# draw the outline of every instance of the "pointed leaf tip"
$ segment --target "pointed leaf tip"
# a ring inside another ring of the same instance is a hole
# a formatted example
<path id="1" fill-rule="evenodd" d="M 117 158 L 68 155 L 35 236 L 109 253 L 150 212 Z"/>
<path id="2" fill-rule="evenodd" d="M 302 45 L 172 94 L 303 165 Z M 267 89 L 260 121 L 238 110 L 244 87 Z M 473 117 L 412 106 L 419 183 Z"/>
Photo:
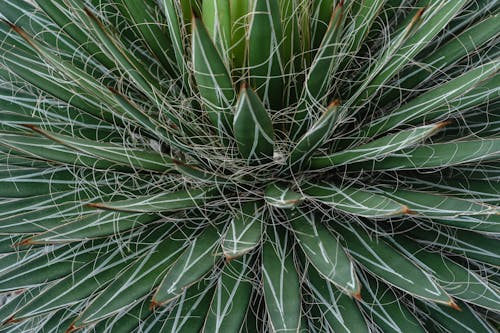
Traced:
<path id="1" fill-rule="evenodd" d="M 450 300 L 450 303 L 449 301 L 448 305 L 455 310 L 460 311 L 461 313 L 462 309 L 453 301 L 455 300 Z"/>

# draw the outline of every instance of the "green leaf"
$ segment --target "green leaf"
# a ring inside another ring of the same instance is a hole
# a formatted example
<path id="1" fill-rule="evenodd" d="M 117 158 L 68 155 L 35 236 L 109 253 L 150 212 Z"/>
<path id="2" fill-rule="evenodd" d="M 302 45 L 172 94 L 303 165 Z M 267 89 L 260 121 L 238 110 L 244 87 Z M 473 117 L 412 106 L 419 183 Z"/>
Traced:
<path id="1" fill-rule="evenodd" d="M 296 238 L 307 259 L 321 275 L 325 279 L 334 284 L 346 294 L 355 296 L 359 294 L 360 290 L 360 285 L 355 272 L 354 265 L 348 257 L 339 241 L 330 232 L 314 214 L 310 213 L 305 213 L 298 208 L 289 212 L 288 217 Z"/>
<path id="2" fill-rule="evenodd" d="M 454 306 L 453 300 L 449 296 L 438 283 L 435 282 L 434 278 L 420 267 L 413 261 L 386 243 L 383 239 L 369 236 L 364 230 L 352 224 L 348 226 L 342 223 L 335 223 L 335 229 L 344 239 L 346 248 L 352 256 L 370 272 L 391 285 L 395 286 L 416 297 L 431 301 Z"/>
<path id="3" fill-rule="evenodd" d="M 500 139 L 485 139 L 481 140 L 459 141 L 424 145 L 402 150 L 396 155 L 388 156 L 384 160 L 357 164 L 349 165 L 350 170 L 368 169 L 373 171 L 378 170 L 394 170 L 417 169 L 423 169 L 441 167 L 446 167 L 459 164 L 481 161 L 492 160 L 500 156 Z"/>
<path id="4" fill-rule="evenodd" d="M 202 329 L 203 323 L 202 318 L 206 317 L 210 307 L 211 298 L 213 294 L 212 280 L 203 280 L 199 282 L 183 291 L 174 307 L 165 311 L 163 315 L 157 319 L 155 325 L 150 326 L 150 330 L 145 330 L 144 333 L 187 333 L 198 332 Z"/>
<path id="5" fill-rule="evenodd" d="M 391 239 L 391 244 L 408 257 L 413 259 L 422 267 L 432 274 L 439 283 L 448 293 L 454 297 L 485 308 L 489 310 L 500 311 L 500 294 L 498 289 L 489 284 L 487 280 L 482 277 L 469 268 L 461 265 L 439 253 L 428 251 L 406 237 L 401 236 Z"/>
<path id="6" fill-rule="evenodd" d="M 131 27 L 136 28 L 133 30 L 137 31 L 144 41 L 144 44 L 168 72 L 174 77 L 178 76 L 172 66 L 172 61 L 167 51 L 170 49 L 171 43 L 169 39 L 158 23 L 157 19 L 149 12 L 153 9 L 148 7 L 149 3 L 143 3 L 132 1 L 120 0 L 122 12 L 125 15 L 131 20 Z"/>
<path id="7" fill-rule="evenodd" d="M 150 215 L 142 213 L 136 213 L 114 212 L 105 211 L 86 215 L 68 222 L 50 230 L 34 236 L 30 238 L 30 243 L 36 244 L 39 243 L 47 243 L 51 244 L 56 243 L 79 242 L 94 238 L 108 236 L 116 234 L 120 234 L 130 229 L 136 228 L 153 222 L 159 220 L 158 215 Z"/>
<path id="8" fill-rule="evenodd" d="M 161 305 L 167 303 L 180 296 L 185 288 L 199 280 L 204 275 L 217 263 L 216 251 L 219 245 L 220 236 L 218 231 L 215 227 L 209 226 L 202 234 L 192 240 L 189 246 L 171 267 L 161 282 L 152 299 L 152 306 Z"/>
<path id="9" fill-rule="evenodd" d="M 366 217 L 377 218 L 406 214 L 409 212 L 408 207 L 393 200 L 385 196 L 367 191 L 363 189 L 352 186 L 340 188 L 332 184 L 325 183 L 317 184 L 308 183 L 304 189 L 304 193 L 312 199 L 319 201 L 341 211 L 348 213 Z"/>
<path id="10" fill-rule="evenodd" d="M 430 3 L 428 7 L 417 12 L 407 27 L 400 31 L 396 31 L 397 36 L 390 38 L 390 45 L 384 47 L 384 52 L 373 63 L 374 65 L 368 71 L 363 79 L 363 83 L 357 88 L 357 92 L 346 102 L 346 106 L 350 106 L 354 105 L 359 106 L 365 102 L 389 80 L 393 77 L 421 51 L 456 15 L 465 4 L 467 0 L 459 0 L 451 2 L 439 1 Z"/>
<path id="11" fill-rule="evenodd" d="M 409 209 L 420 215 L 430 217 L 449 216 L 451 217 L 459 215 L 473 215 L 494 214 L 499 212 L 499 208 L 494 207 L 483 204 L 442 195 L 419 191 L 413 191 L 399 189 L 391 191 L 384 191 L 383 194 L 407 205 L 408 205 Z"/>
<path id="12" fill-rule="evenodd" d="M 172 42 L 177 66 L 180 72 L 183 84 L 183 88 L 188 91 L 191 89 L 188 80 L 190 71 L 188 70 L 186 57 L 186 53 L 184 49 L 184 44 L 183 40 L 185 36 L 183 35 L 184 31 L 182 13 L 177 1 L 173 0 L 160 0 L 159 5 L 163 9 L 166 19 L 166 23 L 168 30 L 170 39 Z"/>
<path id="13" fill-rule="evenodd" d="M 131 199 L 101 203 L 95 203 L 89 204 L 89 206 L 101 209 L 114 210 L 128 212 L 142 212 L 146 213 L 172 211 L 198 207 L 209 201 L 219 198 L 219 193 L 216 189 L 210 188 L 203 188 L 201 189 L 180 190 L 164 193 L 159 193 L 155 195 L 143 196 Z"/>
<path id="14" fill-rule="evenodd" d="M 381 332 L 388 333 L 399 333 L 403 332 L 420 333 L 426 332 L 421 326 L 419 322 L 409 310 L 401 303 L 388 286 L 374 279 L 369 278 L 363 279 L 363 289 L 362 294 L 363 300 L 362 304 L 367 314 L 367 317 L 372 319 L 380 329 Z"/>
<path id="15" fill-rule="evenodd" d="M 493 38 L 497 33 L 497 28 L 500 23 L 500 15 L 493 15 L 477 23 L 453 38 L 445 44 L 441 46 L 423 59 L 419 61 L 419 66 L 411 66 L 409 69 L 402 72 L 398 81 L 398 86 L 403 89 L 410 89 L 429 79 L 429 71 L 437 73 L 467 56 L 474 51 Z M 400 91 L 397 89 L 389 89 L 383 96 L 379 103 L 384 104 L 389 101 L 399 98 Z"/>
<path id="16" fill-rule="evenodd" d="M 433 135 L 447 123 L 439 123 L 439 124 L 423 126 L 401 131 L 375 140 L 369 143 L 360 145 L 356 147 L 347 149 L 327 156 L 315 157 L 311 158 L 310 168 L 317 169 L 328 167 L 335 167 L 362 161 L 371 160 L 376 160 L 382 157 L 421 142 L 427 138 Z"/>
<path id="17" fill-rule="evenodd" d="M 343 19 L 344 9 L 343 2 L 340 2 L 335 8 L 332 14 L 328 14 L 329 20 L 328 27 L 326 31 L 313 61 L 306 76 L 305 83 L 300 101 L 294 116 L 294 123 L 292 126 L 291 134 L 292 140 L 295 140 L 307 130 L 308 132 L 319 125 L 311 125 L 312 121 L 318 113 L 319 106 L 324 105 L 328 90 L 331 84 L 333 74 L 335 73 L 339 63 L 338 60 L 339 38 L 342 32 L 344 20 Z M 316 123 L 320 123 L 327 113 L 333 113 L 337 110 L 330 112 L 329 110 L 334 106 L 330 105 L 321 118 Z M 328 123 L 329 131 L 333 127 L 334 120 L 330 119 Z M 339 105 L 336 101 L 335 106 Z"/>
<path id="18" fill-rule="evenodd" d="M 120 164 L 141 170 L 148 170 L 158 172 L 166 172 L 174 166 L 173 162 L 171 158 L 152 151 L 141 149 L 137 149 L 129 148 L 105 142 L 100 142 L 48 132 L 34 126 L 30 126 L 31 129 L 60 144 L 87 155 L 94 156 L 100 159 L 112 161 Z"/>
<path id="19" fill-rule="evenodd" d="M 226 138 L 231 131 L 233 120 L 233 116 L 231 108 L 235 99 L 235 94 L 231 78 L 225 65 L 211 39 L 203 23 L 200 19 L 195 17 L 192 23 L 192 57 L 194 74 L 199 92 L 207 112 L 213 125 L 218 129 L 221 138 Z"/>
<path id="20" fill-rule="evenodd" d="M 262 259 L 262 271 L 264 298 L 272 329 L 275 332 L 298 332 L 301 320 L 301 299 L 299 278 L 292 258 L 293 254 L 288 234 L 281 229 L 277 230 L 271 226 L 268 230 L 269 239 L 263 244 Z"/>
<path id="21" fill-rule="evenodd" d="M 248 25 L 248 17 L 249 9 L 252 4 L 252 1 L 229 0 L 229 5 L 231 13 L 231 48 L 233 69 L 242 69 L 245 64 L 246 48 L 247 48 L 246 37 L 246 28 Z"/>
<path id="22" fill-rule="evenodd" d="M 217 282 L 216 288 L 204 326 L 203 332 L 212 333 L 239 332 L 247 311 L 253 311 L 248 309 L 252 288 L 250 281 L 251 265 L 250 257 L 246 256 L 242 258 L 233 260 L 225 265 Z"/>
<path id="23" fill-rule="evenodd" d="M 125 307 L 135 304 L 139 300 L 150 292 L 160 283 L 159 279 L 165 272 L 175 261 L 186 247 L 190 235 L 184 235 L 178 230 L 159 242 L 149 250 L 147 254 L 139 258 L 125 270 L 116 275 L 113 281 L 86 306 L 74 323 L 76 327 L 83 326 L 110 316 L 118 312 Z"/>
<path id="24" fill-rule="evenodd" d="M 259 245 L 261 239 L 262 227 L 265 221 L 263 219 L 263 203 L 259 201 L 260 202 L 251 202 L 242 204 L 241 210 L 237 215 L 232 218 L 223 240 L 222 245 L 222 249 L 225 257 L 230 260 L 231 259 L 239 257 L 247 253 Z"/>
<path id="25" fill-rule="evenodd" d="M 73 182 L 74 176 L 71 172 L 63 168 L 42 169 L 21 167 L 15 168 L 12 166 L 5 170 L 0 170 L 0 197 L 17 198 L 21 198 L 65 191 L 69 191 L 73 190 L 74 186 Z M 2 142 L 2 138 L 0 135 L 0 142 Z"/>
<path id="26" fill-rule="evenodd" d="M 121 167 L 114 162 L 100 158 L 93 157 L 83 153 L 71 151 L 66 147 L 51 140 L 41 137 L 29 136 L 10 134 L 0 134 L 0 144 L 11 148 L 38 159 L 46 160 L 52 162 L 53 161 L 68 165 L 77 165 L 102 170 L 113 169 L 123 171 L 131 171 L 130 167 Z"/>
<path id="27" fill-rule="evenodd" d="M 65 4 L 59 0 L 37 0 L 36 4 L 61 28 L 79 45 L 84 48 L 87 53 L 96 59 L 106 67 L 111 70 L 114 66 L 112 60 L 102 53 L 98 45 L 97 45 L 90 39 L 88 35 L 74 19 L 70 15 L 69 9 L 65 8 Z"/>
<path id="28" fill-rule="evenodd" d="M 280 44 L 283 39 L 283 36 L 279 5 L 277 1 L 263 0 L 253 0 L 253 9 L 251 13 L 248 34 L 248 62 L 250 74 L 251 84 L 265 105 L 277 109 L 282 105 L 284 82 L 284 65 L 281 61 L 280 50 Z"/>
<path id="29" fill-rule="evenodd" d="M 225 58 L 225 63 L 229 65 L 229 57 L 231 37 L 231 15 L 230 0 L 206 0 L 202 2 L 202 18 L 208 33 L 221 54 Z"/>
<path id="30" fill-rule="evenodd" d="M 454 253 L 468 260 L 474 260 L 494 266 L 500 266 L 500 255 L 498 239 L 477 233 L 469 231 L 452 229 L 448 230 L 435 228 L 430 230 L 417 228 L 408 231 L 408 234 L 412 236 L 414 240 L 424 245 L 442 249 L 448 252 Z"/>
<path id="31" fill-rule="evenodd" d="M 273 125 L 264 105 L 252 89 L 243 85 L 237 103 L 233 126 L 234 135 L 240 152 L 244 158 L 250 161 L 269 160 L 273 159 L 274 140 Z"/>
<path id="32" fill-rule="evenodd" d="M 93 247 L 83 243 L 72 248 L 64 247 L 60 248 L 48 253 L 44 256 L 28 261 L 24 262 L 13 269 L 2 273 L 0 276 L 0 292 L 13 290 L 35 286 L 49 282 L 65 276 L 73 271 L 77 270 L 85 264 L 94 260 L 98 246 Z"/>
<path id="33" fill-rule="evenodd" d="M 313 297 L 316 301 L 315 304 L 318 308 L 322 318 L 331 327 L 332 331 L 339 333 L 348 333 L 355 332 L 360 333 L 369 332 L 367 325 L 356 303 L 352 298 L 342 293 L 334 287 L 331 283 L 324 279 L 313 269 L 308 269 L 308 278 L 306 282 L 312 293 Z"/>
<path id="34" fill-rule="evenodd" d="M 341 101 L 336 100 L 329 105 L 324 113 L 308 130 L 300 139 L 290 154 L 288 164 L 290 168 L 297 170 L 308 164 L 309 159 L 318 148 L 325 143 L 331 133 L 337 114 L 337 108 L 340 102 Z"/>
<path id="35" fill-rule="evenodd" d="M 115 278 L 117 273 L 119 273 L 131 260 L 135 255 L 141 255 L 141 250 L 124 257 L 120 249 L 115 249 L 106 253 L 105 252 L 96 259 L 85 264 L 82 268 L 72 271 L 71 273 L 43 290 L 41 294 L 31 300 L 14 314 L 14 318 L 17 320 L 28 318 L 76 304 L 101 289 Z"/>
<path id="36" fill-rule="evenodd" d="M 493 61 L 477 67 L 454 79 L 450 80 L 443 84 L 411 100 L 400 108 L 384 116 L 369 124 L 359 135 L 361 137 L 371 137 L 386 132 L 404 124 L 406 124 L 423 117 L 428 121 L 449 113 L 449 109 L 443 109 L 443 114 L 438 114 L 432 113 L 433 117 L 429 117 L 429 113 L 434 110 L 444 106 L 468 92 L 490 77 L 494 76 L 500 67 L 500 61 Z"/>
<path id="37" fill-rule="evenodd" d="M 272 183 L 266 187 L 264 194 L 264 198 L 267 204 L 275 207 L 282 208 L 292 208 L 298 205 L 305 198 L 302 194 L 292 191 L 289 187 L 284 184 L 278 183 Z"/>
<path id="38" fill-rule="evenodd" d="M 417 302 L 418 308 L 424 311 L 434 321 L 449 332 L 463 332 L 486 333 L 493 333 L 498 332 L 487 321 L 482 318 L 468 305 L 462 302 L 458 302 L 458 304 L 460 311 L 441 306 L 437 304 Z"/>

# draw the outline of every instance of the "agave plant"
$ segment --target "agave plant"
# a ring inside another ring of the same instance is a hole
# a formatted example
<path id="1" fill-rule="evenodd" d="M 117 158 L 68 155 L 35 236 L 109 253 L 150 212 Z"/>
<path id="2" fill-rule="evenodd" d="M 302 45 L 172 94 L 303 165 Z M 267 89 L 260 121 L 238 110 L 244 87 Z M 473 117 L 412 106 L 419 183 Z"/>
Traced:
<path id="1" fill-rule="evenodd" d="M 417 332 L 495 332 L 500 310 L 499 274 L 500 190 L 499 84 L 498 1 L 290 0 L 35 0 L 1 0 L 0 36 L 0 290 L 10 300 L 0 308 L 1 332 Z"/>

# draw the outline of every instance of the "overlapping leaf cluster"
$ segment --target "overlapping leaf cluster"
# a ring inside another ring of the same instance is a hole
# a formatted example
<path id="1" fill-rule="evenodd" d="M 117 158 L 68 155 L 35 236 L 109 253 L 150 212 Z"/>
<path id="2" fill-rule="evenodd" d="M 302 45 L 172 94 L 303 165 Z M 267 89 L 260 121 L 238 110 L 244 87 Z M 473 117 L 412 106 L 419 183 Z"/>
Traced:
<path id="1" fill-rule="evenodd" d="M 147 1 L 111 0 L 1 0 L 0 11 L 0 292 L 11 295 L 7 304 L 0 307 L 1 332 L 477 332 L 494 332 L 500 309 L 499 277 L 500 185 L 499 88 L 498 1 L 289 0 L 169 0 Z"/>

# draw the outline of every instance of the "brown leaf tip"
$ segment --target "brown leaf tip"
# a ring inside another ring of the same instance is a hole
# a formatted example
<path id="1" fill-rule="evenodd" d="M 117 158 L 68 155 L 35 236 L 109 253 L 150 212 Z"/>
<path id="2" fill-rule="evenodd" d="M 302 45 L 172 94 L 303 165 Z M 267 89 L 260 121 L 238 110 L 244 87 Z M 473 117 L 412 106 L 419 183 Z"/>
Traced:
<path id="1" fill-rule="evenodd" d="M 403 213 L 401 214 L 408 215 L 415 215 L 418 214 L 414 211 L 410 209 L 405 205 L 404 205 L 401 211 Z"/>
<path id="2" fill-rule="evenodd" d="M 341 100 L 340 99 L 336 99 L 332 101 L 328 106 L 328 108 L 335 107 L 335 106 L 339 106 L 341 104 Z"/>
<path id="3" fill-rule="evenodd" d="M 448 304 L 449 306 L 455 310 L 459 311 L 463 311 L 462 310 L 452 299 Z"/>
<path id="4" fill-rule="evenodd" d="M 17 243 L 12 244 L 11 248 L 12 247 L 18 247 L 30 245 L 34 245 L 36 243 L 33 243 L 31 238 L 27 238 Z"/>
<path id="5" fill-rule="evenodd" d="M 66 333 L 70 333 L 76 331 L 78 328 L 73 324 L 64 332 Z"/>
<path id="6" fill-rule="evenodd" d="M 448 121 L 439 122 L 441 123 L 436 124 L 436 128 L 439 129 L 445 128 L 444 127 L 449 125 L 453 123 L 452 122 L 451 120 L 446 120 Z"/>
<path id="7" fill-rule="evenodd" d="M 20 320 L 15 318 L 16 317 L 12 316 L 10 317 L 4 322 L 5 326 L 6 324 L 10 324 L 20 322 Z"/>
<path id="8" fill-rule="evenodd" d="M 150 302 L 149 309 L 150 311 L 154 311 L 155 309 L 161 305 L 161 304 L 157 302 L 153 299 L 152 298 L 151 304 Z"/>

